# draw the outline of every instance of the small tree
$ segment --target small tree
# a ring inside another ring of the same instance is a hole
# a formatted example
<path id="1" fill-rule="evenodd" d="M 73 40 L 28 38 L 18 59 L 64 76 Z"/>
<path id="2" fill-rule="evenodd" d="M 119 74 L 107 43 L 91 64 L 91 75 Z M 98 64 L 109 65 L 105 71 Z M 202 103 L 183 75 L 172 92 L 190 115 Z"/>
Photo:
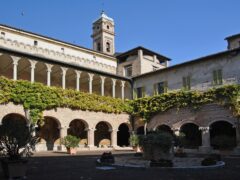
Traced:
<path id="1" fill-rule="evenodd" d="M 138 135 L 134 134 L 132 134 L 129 139 L 129 142 L 131 146 L 135 147 L 139 145 L 139 139 Z"/>
<path id="2" fill-rule="evenodd" d="M 75 137 L 77 136 L 68 135 L 66 136 L 62 139 L 61 140 L 62 144 L 67 148 L 75 148 L 79 146 L 79 144 L 80 138 Z"/>

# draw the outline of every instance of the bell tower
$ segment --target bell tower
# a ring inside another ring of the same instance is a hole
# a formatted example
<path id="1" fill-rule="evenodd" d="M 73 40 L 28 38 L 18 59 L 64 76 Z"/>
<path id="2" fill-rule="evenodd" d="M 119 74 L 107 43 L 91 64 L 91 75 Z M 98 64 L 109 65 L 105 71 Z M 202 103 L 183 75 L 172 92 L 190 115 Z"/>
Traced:
<path id="1" fill-rule="evenodd" d="M 97 51 L 110 55 L 114 55 L 115 53 L 115 41 L 114 24 L 114 20 L 106 15 L 104 11 L 102 11 L 101 15 L 93 24 L 93 33 L 91 37 L 93 38 L 93 48 L 96 52 Z"/>

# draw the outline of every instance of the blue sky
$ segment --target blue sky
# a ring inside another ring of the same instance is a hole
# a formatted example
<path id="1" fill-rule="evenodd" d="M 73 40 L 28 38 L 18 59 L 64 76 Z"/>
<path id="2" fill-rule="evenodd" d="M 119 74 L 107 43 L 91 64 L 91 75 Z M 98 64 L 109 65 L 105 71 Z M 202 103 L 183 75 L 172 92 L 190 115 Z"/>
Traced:
<path id="1" fill-rule="evenodd" d="M 62 0 L 1 0 L 0 13 L 0 23 L 16 27 L 80 45 L 88 48 L 92 48 L 91 29 L 91 25 L 94 20 L 98 18 L 103 7 L 102 3 L 104 2 L 104 9 L 108 16 L 114 18 L 116 31 L 116 51 L 123 52 L 140 45 L 150 49 L 171 58 L 172 60 L 171 64 L 175 64 L 224 50 L 225 50 L 227 45 L 223 38 L 233 34 L 240 33 L 239 12 L 240 0 L 157 0 Z"/>

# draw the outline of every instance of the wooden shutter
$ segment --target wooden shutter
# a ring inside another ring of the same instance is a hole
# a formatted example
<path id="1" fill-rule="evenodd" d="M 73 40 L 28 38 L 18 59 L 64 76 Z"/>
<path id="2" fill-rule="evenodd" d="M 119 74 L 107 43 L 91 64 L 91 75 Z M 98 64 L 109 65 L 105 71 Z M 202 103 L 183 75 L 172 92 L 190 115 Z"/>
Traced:
<path id="1" fill-rule="evenodd" d="M 217 71 L 215 69 L 213 72 L 213 85 L 216 85 L 217 83 Z"/>
<path id="2" fill-rule="evenodd" d="M 168 81 L 164 81 L 164 93 L 167 93 L 168 89 Z"/>
<path id="3" fill-rule="evenodd" d="M 137 89 L 135 87 L 133 90 L 133 99 L 136 99 L 137 97 Z"/>
<path id="4" fill-rule="evenodd" d="M 187 76 L 187 83 L 186 81 L 187 85 L 187 90 L 190 90 L 191 88 L 191 80 L 190 76 Z"/>
<path id="5" fill-rule="evenodd" d="M 157 95 L 158 93 L 157 85 L 159 84 L 155 83 L 153 86 L 153 95 Z"/>
<path id="6" fill-rule="evenodd" d="M 186 77 L 184 77 L 182 78 L 183 84 L 183 89 L 186 90 Z"/>
<path id="7" fill-rule="evenodd" d="M 146 96 L 145 87 L 142 87 L 142 97 L 145 97 Z"/>
<path id="8" fill-rule="evenodd" d="M 217 72 L 218 80 L 218 84 L 221 85 L 222 83 L 222 70 L 220 68 Z"/>

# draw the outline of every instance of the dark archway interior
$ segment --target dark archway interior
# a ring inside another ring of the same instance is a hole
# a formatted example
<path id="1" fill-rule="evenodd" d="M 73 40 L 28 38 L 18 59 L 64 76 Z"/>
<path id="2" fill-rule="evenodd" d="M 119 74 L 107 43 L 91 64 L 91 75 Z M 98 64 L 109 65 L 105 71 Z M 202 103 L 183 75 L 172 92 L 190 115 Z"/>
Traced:
<path id="1" fill-rule="evenodd" d="M 172 130 L 169 126 L 165 125 L 161 125 L 157 127 L 156 131 L 159 132 L 163 132 L 168 133 L 172 135 L 173 135 L 173 131 Z"/>
<path id="2" fill-rule="evenodd" d="M 84 145 L 87 146 L 87 133 L 86 128 L 87 128 L 83 121 L 78 119 L 71 121 L 70 126 L 69 124 L 68 132 L 66 132 L 70 135 L 75 136 L 79 138 L 80 138 L 80 142 L 83 142 L 81 141 L 85 140 Z"/>
<path id="3" fill-rule="evenodd" d="M 215 149 L 231 149 L 235 147 L 236 145 L 236 131 L 234 127 L 233 129 L 233 125 L 227 122 L 223 121 L 219 121 L 214 123 L 210 126 L 210 134 L 211 146 Z"/>
<path id="4" fill-rule="evenodd" d="M 29 130 L 27 124 L 27 120 L 24 116 L 17 114 L 12 113 L 5 116 L 2 120 L 2 124 L 0 127 L 0 136 L 2 132 L 3 133 L 8 136 L 11 137 L 15 138 L 17 141 L 17 145 L 18 147 L 22 147 L 26 145 L 27 140 L 29 136 Z"/>
<path id="5" fill-rule="evenodd" d="M 137 135 L 144 135 L 144 126 L 141 126 L 137 128 L 137 133 L 136 131 Z"/>
<path id="6" fill-rule="evenodd" d="M 106 124 L 108 123 L 103 122 L 99 122 L 96 126 L 94 135 L 95 143 L 94 141 L 95 146 L 99 146 L 100 147 L 105 145 L 108 146 L 111 144 L 109 143 L 111 138 L 110 139 L 111 135 L 111 134 L 109 130 L 110 130 L 108 125 Z"/>
<path id="7" fill-rule="evenodd" d="M 44 124 L 40 129 L 38 132 L 38 136 L 45 140 L 46 141 L 47 149 L 48 150 L 53 150 L 54 146 L 54 142 L 58 139 L 60 138 L 60 126 L 57 120 L 51 117 L 44 117 Z"/>
<path id="8" fill-rule="evenodd" d="M 129 146 L 129 139 L 130 135 L 128 126 L 125 124 L 121 124 L 119 127 L 117 135 L 117 145 L 122 147 L 127 146 Z"/>
<path id="9" fill-rule="evenodd" d="M 196 148 L 202 144 L 201 131 L 200 131 L 198 126 L 192 123 L 188 123 L 186 124 L 185 124 L 181 127 L 180 132 L 184 134 L 184 136 L 181 141 L 182 145 L 187 148 Z"/>

